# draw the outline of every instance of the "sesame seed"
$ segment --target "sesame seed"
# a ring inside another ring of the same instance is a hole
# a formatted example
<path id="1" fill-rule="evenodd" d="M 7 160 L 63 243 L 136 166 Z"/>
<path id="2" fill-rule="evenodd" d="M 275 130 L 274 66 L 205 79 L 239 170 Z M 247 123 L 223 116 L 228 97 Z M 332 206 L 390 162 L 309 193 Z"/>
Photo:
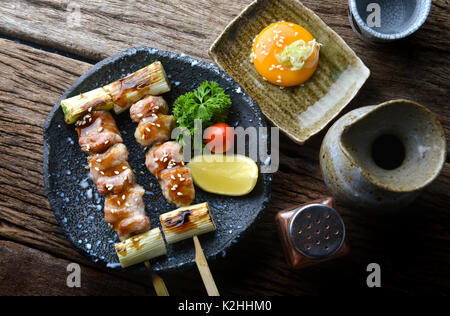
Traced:
<path id="1" fill-rule="evenodd" d="M 157 127 L 161 127 L 161 125 L 160 124 L 156 124 Z"/>
<path id="2" fill-rule="evenodd" d="M 127 166 L 123 166 L 122 169 L 125 170 L 129 168 Z"/>
<path id="3" fill-rule="evenodd" d="M 183 196 L 183 193 L 179 192 L 176 194 L 179 196 Z"/>
<path id="4" fill-rule="evenodd" d="M 125 194 L 123 195 L 122 196 L 122 200 L 125 200 L 126 198 Z"/>
<path id="5" fill-rule="evenodd" d="M 120 173 L 120 172 L 116 170 L 116 171 L 113 172 L 117 175 L 121 174 Z"/>
<path id="6" fill-rule="evenodd" d="M 101 128 L 97 128 L 99 129 L 97 130 L 99 133 L 103 131 L 103 127 L 99 127 Z"/>
<path id="7" fill-rule="evenodd" d="M 109 144 L 109 142 L 111 141 L 107 140 L 105 141 L 105 145 Z"/>
<path id="8" fill-rule="evenodd" d="M 95 167 L 95 170 L 98 172 L 101 170 L 97 167 Z"/>
<path id="9" fill-rule="evenodd" d="M 101 176 L 102 175 L 104 175 L 106 174 L 102 171 L 100 171 Z"/>
<path id="10" fill-rule="evenodd" d="M 101 159 L 97 159 L 96 162 L 101 163 L 103 161 Z"/>
<path id="11" fill-rule="evenodd" d="M 121 204 L 120 199 L 119 201 L 118 199 L 117 203 L 120 207 Z"/>
<path id="12" fill-rule="evenodd" d="M 156 162 L 160 160 L 158 158 L 154 158 L 154 162 Z"/>
<path id="13" fill-rule="evenodd" d="M 139 118 L 143 117 L 143 115 L 144 114 L 140 113 L 137 115 Z"/>
<path id="14" fill-rule="evenodd" d="M 147 132 L 151 132 L 150 128 L 146 127 L 145 129 Z"/>
<path id="15" fill-rule="evenodd" d="M 172 175 L 170 176 L 172 180 L 176 180 L 176 178 Z"/>
<path id="16" fill-rule="evenodd" d="M 92 107 L 89 107 L 88 112 L 92 112 Z"/>

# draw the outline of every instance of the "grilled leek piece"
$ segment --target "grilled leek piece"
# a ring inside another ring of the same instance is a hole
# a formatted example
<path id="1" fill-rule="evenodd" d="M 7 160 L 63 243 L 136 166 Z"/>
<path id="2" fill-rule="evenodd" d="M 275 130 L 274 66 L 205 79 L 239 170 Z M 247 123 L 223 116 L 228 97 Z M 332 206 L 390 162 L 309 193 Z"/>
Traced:
<path id="1" fill-rule="evenodd" d="M 121 265 L 124 268 L 144 262 L 156 257 L 162 256 L 167 254 L 167 250 L 159 227 L 141 234 L 131 237 L 114 246 Z"/>
<path id="2" fill-rule="evenodd" d="M 205 203 L 183 207 L 171 212 L 161 215 L 160 220 L 162 225 L 166 240 L 170 245 L 180 241 L 210 232 L 215 230 L 216 228 L 209 209 L 208 203 L 206 201 Z"/>
<path id="3" fill-rule="evenodd" d="M 146 96 L 151 95 L 159 95 L 170 91 L 170 85 L 161 62 L 156 62 L 128 76 L 103 87 L 61 101 L 61 106 L 65 116 L 65 122 L 68 124 L 73 124 L 79 119 L 87 113 L 94 110 L 109 110 L 114 109 L 115 113 L 119 114 L 126 110 L 132 105 Z"/>

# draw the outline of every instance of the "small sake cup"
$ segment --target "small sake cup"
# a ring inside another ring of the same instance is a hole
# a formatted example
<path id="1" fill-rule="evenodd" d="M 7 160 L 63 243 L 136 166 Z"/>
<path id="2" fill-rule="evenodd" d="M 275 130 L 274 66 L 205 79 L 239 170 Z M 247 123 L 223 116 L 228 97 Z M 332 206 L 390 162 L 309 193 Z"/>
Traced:
<path id="1" fill-rule="evenodd" d="M 349 17 L 351 26 L 357 35 L 363 40 L 374 43 L 386 43 L 395 41 L 406 37 L 412 34 L 422 26 L 428 17 L 431 8 L 432 0 L 349 0 Z"/>

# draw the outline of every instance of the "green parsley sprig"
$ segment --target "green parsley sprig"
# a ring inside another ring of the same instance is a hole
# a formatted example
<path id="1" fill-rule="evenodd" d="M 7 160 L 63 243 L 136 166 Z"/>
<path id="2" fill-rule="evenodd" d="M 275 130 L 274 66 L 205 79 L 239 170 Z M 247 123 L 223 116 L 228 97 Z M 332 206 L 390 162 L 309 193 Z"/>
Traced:
<path id="1" fill-rule="evenodd" d="M 187 93 L 181 96 L 175 101 L 173 113 L 179 127 L 183 127 L 189 129 L 193 140 L 195 130 L 194 121 L 197 119 L 202 120 L 202 126 L 203 130 L 216 123 L 221 122 L 225 122 L 228 116 L 231 103 L 231 99 L 219 85 L 215 82 L 204 81 L 196 90 Z M 182 135 L 178 140 L 182 139 Z"/>

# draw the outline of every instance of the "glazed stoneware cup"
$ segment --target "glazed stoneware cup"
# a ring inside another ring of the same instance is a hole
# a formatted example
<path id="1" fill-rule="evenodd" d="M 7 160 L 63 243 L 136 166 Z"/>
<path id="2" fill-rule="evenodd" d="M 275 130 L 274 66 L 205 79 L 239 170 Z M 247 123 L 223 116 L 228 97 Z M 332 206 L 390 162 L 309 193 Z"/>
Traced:
<path id="1" fill-rule="evenodd" d="M 349 0 L 349 15 L 351 26 L 361 39 L 376 43 L 385 43 L 390 42 L 404 38 L 412 34 L 420 28 L 426 20 L 430 11 L 432 0 Z"/>
<path id="2" fill-rule="evenodd" d="M 415 199 L 423 188 L 430 184 L 440 174 L 446 159 L 446 138 L 442 127 L 436 116 L 425 107 L 417 103 L 405 100 L 394 100 L 375 106 L 362 107 L 350 112 L 337 121 L 330 129 L 326 135 L 321 147 L 320 162 L 324 179 L 336 200 L 347 206 L 365 210 L 375 210 L 375 214 L 405 207 Z"/>

